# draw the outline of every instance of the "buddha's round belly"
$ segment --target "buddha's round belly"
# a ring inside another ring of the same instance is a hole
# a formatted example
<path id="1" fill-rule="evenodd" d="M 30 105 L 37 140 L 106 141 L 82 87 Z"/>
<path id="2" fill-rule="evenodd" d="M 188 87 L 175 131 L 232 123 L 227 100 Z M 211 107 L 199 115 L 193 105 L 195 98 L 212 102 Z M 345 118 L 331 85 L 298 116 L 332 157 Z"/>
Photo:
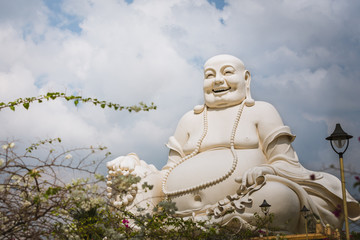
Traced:
<path id="1" fill-rule="evenodd" d="M 234 159 L 230 149 L 214 149 L 208 151 L 202 152 L 180 164 L 170 172 L 165 185 L 165 189 L 169 192 L 173 192 L 197 186 L 206 182 L 213 181 L 227 174 L 232 166 Z M 246 170 L 261 164 L 265 162 L 262 152 L 258 149 L 248 149 L 244 150 L 234 150 L 238 158 L 238 162 L 235 171 L 227 178 L 221 182 L 204 189 L 201 189 L 195 192 L 190 192 L 181 196 L 171 196 L 172 201 L 174 201 L 179 211 L 200 209 L 207 205 L 214 204 L 229 195 L 235 194 L 239 186 L 239 184 L 235 182 L 235 178 L 241 177 Z"/>

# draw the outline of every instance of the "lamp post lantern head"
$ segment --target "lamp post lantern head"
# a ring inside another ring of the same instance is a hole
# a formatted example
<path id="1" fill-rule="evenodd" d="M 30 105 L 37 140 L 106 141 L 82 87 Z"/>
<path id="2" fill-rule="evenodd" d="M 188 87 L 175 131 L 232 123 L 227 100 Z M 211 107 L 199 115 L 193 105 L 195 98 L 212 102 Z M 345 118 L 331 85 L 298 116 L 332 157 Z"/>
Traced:
<path id="1" fill-rule="evenodd" d="M 264 199 L 263 203 L 259 206 L 264 214 L 267 215 L 271 206 L 271 205 L 267 203 L 265 199 Z"/>
<path id="2" fill-rule="evenodd" d="M 353 137 L 345 132 L 341 127 L 342 126 L 338 123 L 337 123 L 334 131 L 330 136 L 325 139 L 328 140 L 329 140 L 334 151 L 340 155 L 341 155 L 347 150 L 349 142 L 349 139 Z M 345 150 L 341 151 L 345 145 L 346 144 Z M 340 150 L 336 150 L 334 146 L 335 143 L 335 146 Z"/>

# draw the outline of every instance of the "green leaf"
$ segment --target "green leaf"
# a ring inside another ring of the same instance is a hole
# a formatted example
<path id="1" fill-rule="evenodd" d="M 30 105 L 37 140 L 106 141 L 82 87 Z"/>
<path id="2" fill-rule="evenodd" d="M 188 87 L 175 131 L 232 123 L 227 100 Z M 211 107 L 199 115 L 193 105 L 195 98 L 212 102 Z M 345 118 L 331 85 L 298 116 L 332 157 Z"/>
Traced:
<path id="1" fill-rule="evenodd" d="M 28 109 L 29 107 L 29 103 L 27 102 L 26 101 L 23 105 L 25 109 Z"/>
<path id="2" fill-rule="evenodd" d="M 44 195 L 45 198 L 48 199 L 50 195 L 51 196 L 57 194 L 60 190 L 62 188 L 58 187 L 54 187 L 56 188 L 50 187 L 46 190 L 46 191 Z"/>
<path id="3" fill-rule="evenodd" d="M 33 202 L 36 204 L 40 203 L 40 197 L 39 196 L 35 196 L 33 199 Z"/>
<path id="4" fill-rule="evenodd" d="M 77 106 L 79 102 L 79 100 L 77 98 L 74 102 L 75 106 Z"/>

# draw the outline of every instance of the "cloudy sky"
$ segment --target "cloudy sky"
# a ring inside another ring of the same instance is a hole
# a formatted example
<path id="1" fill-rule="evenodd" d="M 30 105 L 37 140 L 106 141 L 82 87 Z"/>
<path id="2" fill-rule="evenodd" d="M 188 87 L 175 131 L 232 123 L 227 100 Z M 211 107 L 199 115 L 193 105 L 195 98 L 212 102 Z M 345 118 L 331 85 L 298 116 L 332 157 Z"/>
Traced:
<path id="1" fill-rule="evenodd" d="M 76 107 L 61 100 L 43 104 L 33 104 L 28 111 L 20 108 L 14 112 L 7 109 L 0 112 L 0 140 L 18 140 L 25 145 L 44 138 L 61 137 L 66 146 L 86 146 L 99 144 L 108 146 L 114 156 L 135 152 L 143 159 L 161 168 L 166 163 L 168 151 L 165 144 L 174 131 L 181 116 L 198 104 L 203 104 L 202 87 L 202 65 L 209 57 L 223 53 L 235 55 L 244 61 L 247 68 L 252 74 L 252 95 L 257 100 L 268 101 L 276 107 L 297 138 L 293 144 L 303 165 L 310 169 L 320 169 L 338 162 L 337 157 L 325 139 L 334 129 L 336 123 L 340 122 L 346 132 L 354 136 L 345 157 L 347 167 L 359 172 L 360 100 L 360 2 L 356 0 L 297 0 L 227 0 L 223 1 L 203 0 L 109 0 L 105 1 L 97 0 L 0 0 L 0 101 L 5 102 L 21 97 L 36 96 L 51 91 L 58 91 L 130 105 L 143 101 L 147 103 L 153 102 L 159 107 L 156 111 L 140 113 L 115 112 L 83 104 Z"/>

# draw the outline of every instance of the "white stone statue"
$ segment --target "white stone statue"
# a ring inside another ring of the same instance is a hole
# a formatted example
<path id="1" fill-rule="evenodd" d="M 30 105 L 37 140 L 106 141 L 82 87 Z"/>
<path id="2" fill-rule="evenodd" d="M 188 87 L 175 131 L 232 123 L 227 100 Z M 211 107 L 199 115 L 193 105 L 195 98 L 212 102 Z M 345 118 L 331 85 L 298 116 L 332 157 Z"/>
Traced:
<path id="1" fill-rule="evenodd" d="M 167 145 L 170 150 L 168 162 L 161 171 L 139 159 L 136 154 L 120 157 L 108 163 L 109 175 L 132 174 L 142 177 L 142 181 L 154 185 L 154 189 L 145 193 L 138 188 L 138 192 L 127 198 L 114 200 L 115 205 L 155 204 L 167 197 L 176 203 L 178 216 L 204 220 L 208 219 L 224 225 L 233 224 L 232 220 L 237 219 L 236 225 L 251 227 L 255 212 L 261 213 L 259 206 L 265 198 L 271 205 L 270 212 L 274 214 L 273 225 L 283 232 L 294 233 L 304 232 L 304 221 L 299 212 L 304 205 L 314 213 L 323 225 L 329 224 L 335 228 L 341 228 L 344 220 L 342 213 L 339 218 L 334 213 L 342 204 L 340 180 L 329 174 L 307 170 L 301 165 L 290 143 L 296 138 L 284 124 L 276 109 L 269 103 L 252 100 L 250 93 L 251 74 L 237 57 L 227 55 L 219 55 L 209 59 L 204 65 L 204 92 L 205 104 L 194 108 L 181 118 L 174 135 L 170 137 Z M 350 219 L 355 220 L 360 219 L 360 207 L 358 202 L 348 194 L 347 199 Z"/>

